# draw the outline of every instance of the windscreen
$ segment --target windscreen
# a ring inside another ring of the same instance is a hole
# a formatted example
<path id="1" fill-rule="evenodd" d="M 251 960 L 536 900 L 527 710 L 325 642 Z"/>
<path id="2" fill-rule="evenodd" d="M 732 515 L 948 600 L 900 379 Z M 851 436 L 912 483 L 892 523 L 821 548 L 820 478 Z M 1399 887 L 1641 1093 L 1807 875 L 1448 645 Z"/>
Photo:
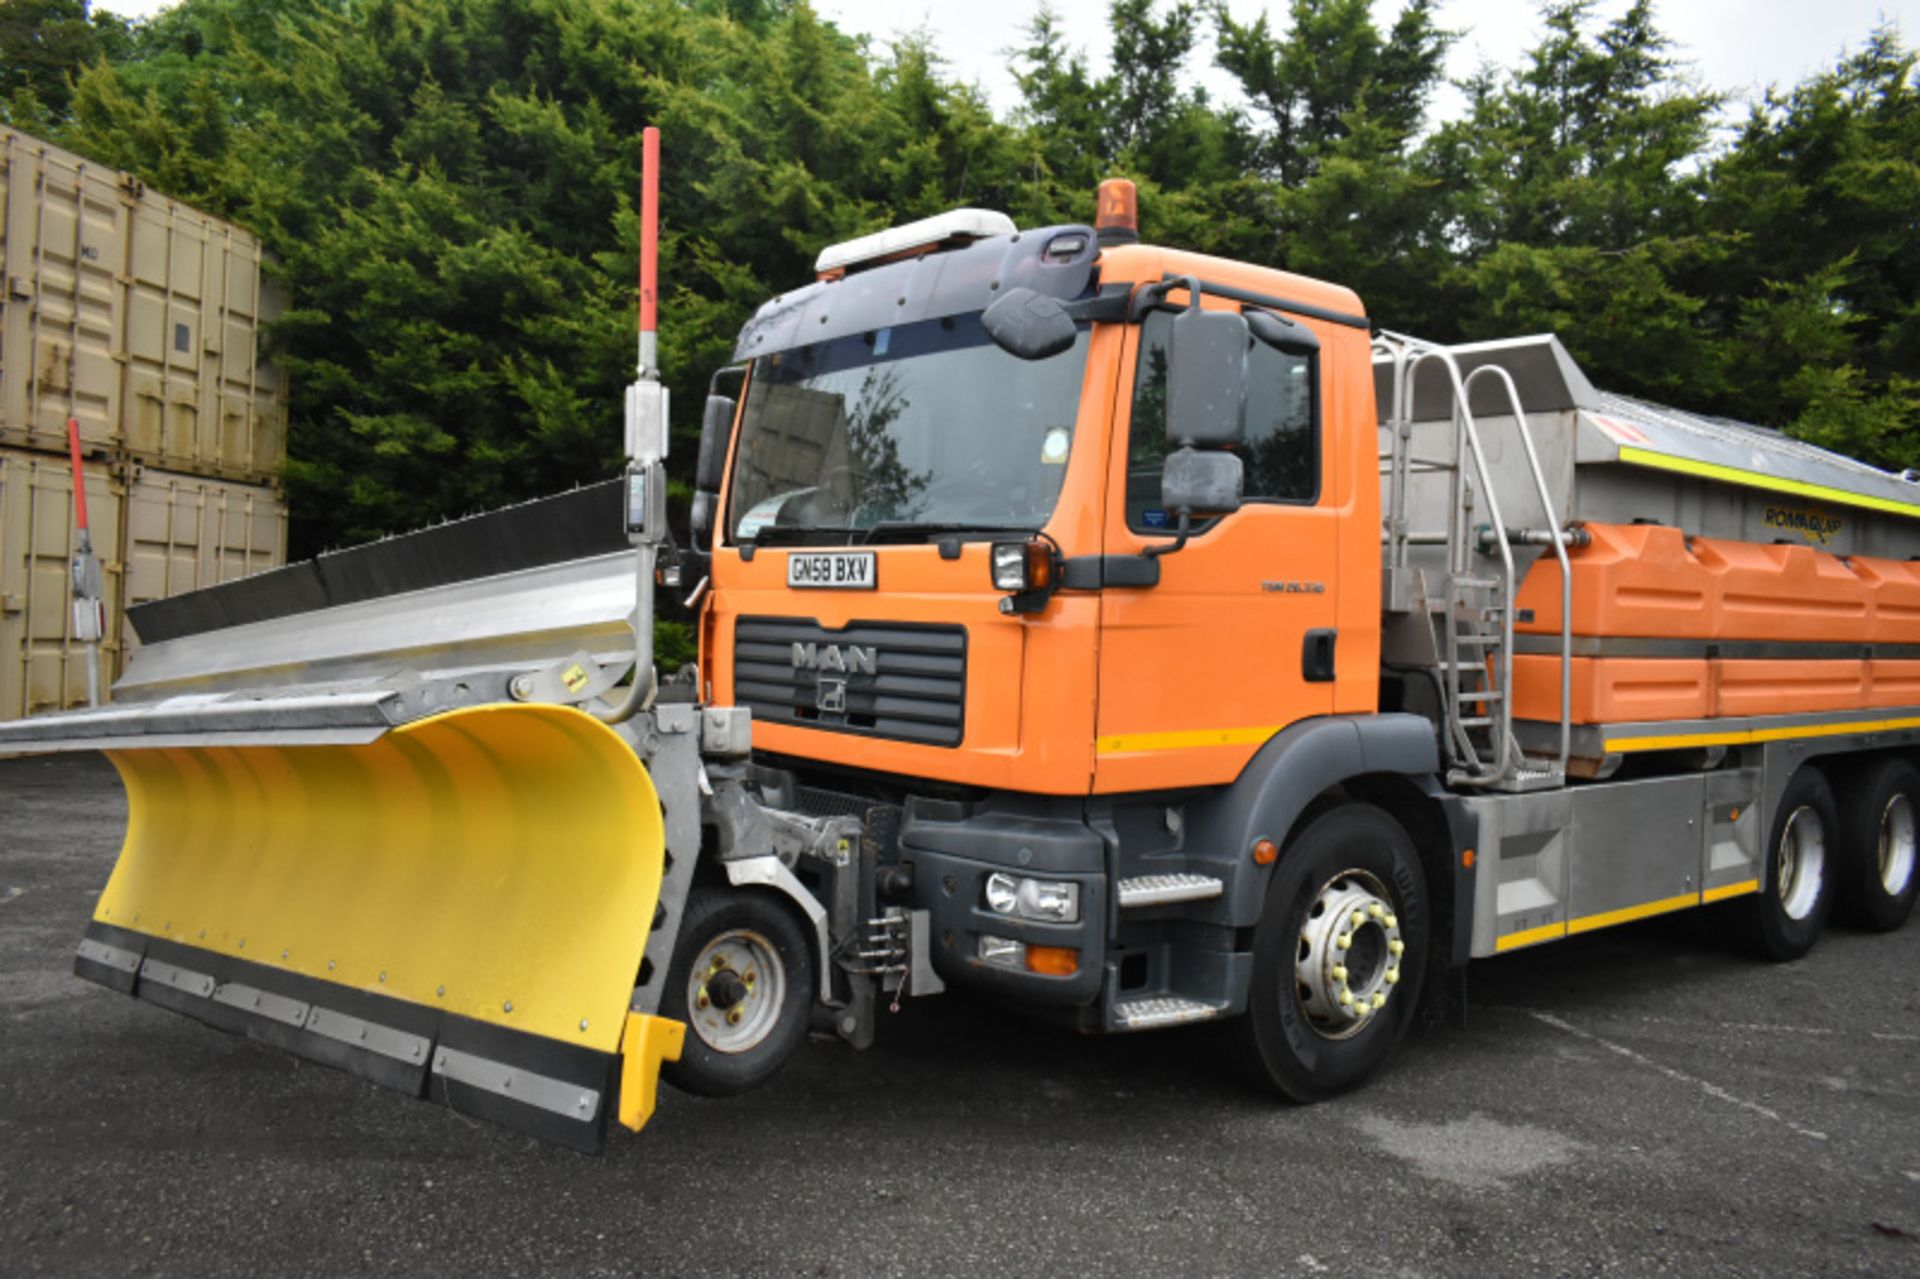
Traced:
<path id="1" fill-rule="evenodd" d="M 878 531 L 1038 529 L 1052 513 L 1069 459 L 1089 338 L 1083 325 L 1071 350 L 1036 363 L 1020 360 L 991 343 L 976 313 L 869 331 L 761 357 L 753 365 L 731 486 L 730 527 L 734 540 L 846 542 Z"/>

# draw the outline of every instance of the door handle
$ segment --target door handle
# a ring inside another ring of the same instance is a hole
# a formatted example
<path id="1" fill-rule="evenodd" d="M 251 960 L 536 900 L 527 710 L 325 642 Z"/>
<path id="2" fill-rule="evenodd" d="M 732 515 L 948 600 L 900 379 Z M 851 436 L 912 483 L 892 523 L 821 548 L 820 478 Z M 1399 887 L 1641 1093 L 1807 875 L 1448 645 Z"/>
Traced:
<path id="1" fill-rule="evenodd" d="M 1305 682 L 1332 682 L 1335 678 L 1335 650 L 1337 630 L 1333 628 L 1308 629 L 1304 638 L 1302 660 L 1302 675 Z"/>

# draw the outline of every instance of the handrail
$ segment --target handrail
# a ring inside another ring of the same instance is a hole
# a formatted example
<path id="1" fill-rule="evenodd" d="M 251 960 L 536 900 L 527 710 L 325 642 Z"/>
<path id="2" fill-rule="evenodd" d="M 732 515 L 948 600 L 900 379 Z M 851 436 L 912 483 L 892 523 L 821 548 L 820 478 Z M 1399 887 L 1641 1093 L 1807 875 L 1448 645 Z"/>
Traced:
<path id="1" fill-rule="evenodd" d="M 1446 372 L 1453 392 L 1456 452 L 1470 455 L 1498 546 L 1505 608 L 1501 608 L 1498 702 L 1489 702 L 1493 759 L 1483 765 L 1468 740 L 1467 756 L 1474 760 L 1473 781 L 1495 781 L 1512 773 L 1513 610 L 1510 604 L 1518 582 L 1511 547 L 1507 544 L 1505 524 L 1457 359 L 1449 349 L 1420 342 L 1421 349 L 1410 362 L 1407 375 L 1409 403 L 1426 360 L 1435 359 Z M 1469 575 L 1471 550 L 1466 526 L 1466 468 L 1456 465 L 1454 499 L 1449 515 L 1450 570 L 1457 578 Z M 1454 680 L 1445 680 L 1450 714 L 1458 736 L 1465 737 L 1459 690 Z M 1445 618 L 1450 658 L 1458 662 L 1458 619 L 1451 602 Z M 1498 714 L 1490 713 L 1494 704 L 1500 707 Z"/>
<path id="2" fill-rule="evenodd" d="M 1550 541 L 1560 569 L 1561 598 L 1560 619 L 1560 691 L 1558 768 L 1564 773 L 1570 753 L 1571 611 L 1571 568 L 1565 546 L 1566 535 L 1558 513 L 1554 508 L 1523 406 L 1512 378 L 1503 366 L 1485 365 L 1468 375 L 1464 384 L 1469 393 L 1476 379 L 1485 374 L 1495 375 L 1504 386 L 1527 461 L 1551 534 Z"/>

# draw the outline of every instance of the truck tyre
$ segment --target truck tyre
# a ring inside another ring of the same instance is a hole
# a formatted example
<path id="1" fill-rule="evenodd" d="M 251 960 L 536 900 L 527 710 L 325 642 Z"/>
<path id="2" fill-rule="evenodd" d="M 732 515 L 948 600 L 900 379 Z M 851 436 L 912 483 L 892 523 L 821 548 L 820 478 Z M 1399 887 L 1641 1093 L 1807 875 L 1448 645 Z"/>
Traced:
<path id="1" fill-rule="evenodd" d="M 1256 934 L 1247 1014 L 1236 1023 L 1244 1057 L 1256 1080 L 1300 1103 L 1314 1102 L 1356 1087 L 1382 1067 L 1414 1020 L 1420 997 L 1431 927 L 1428 887 L 1412 842 L 1398 822 L 1373 805 L 1348 804 L 1321 814 L 1292 840 L 1271 877 Z"/>
<path id="2" fill-rule="evenodd" d="M 1920 771 L 1904 758 L 1890 757 L 1872 764 L 1843 794 L 1841 821 L 1843 825 L 1835 909 L 1847 923 L 1870 931 L 1889 932 L 1899 928 L 1911 913 L 1920 884 L 1916 866 L 1920 851 Z"/>
<path id="3" fill-rule="evenodd" d="M 679 1089 L 704 1096 L 732 1096 L 760 1085 L 779 1070 L 806 1037 L 815 981 L 810 940 L 791 910 L 771 895 L 760 891 L 707 887 L 690 894 L 661 1001 L 661 1015 L 688 1023 L 680 1060 L 663 1064 L 662 1077 Z"/>
<path id="4" fill-rule="evenodd" d="M 1789 779 L 1777 806 L 1763 860 L 1761 891 L 1746 904 L 1751 939 L 1762 956 L 1779 962 L 1803 957 L 1814 945 L 1831 909 L 1841 831 L 1838 809 L 1830 786 L 1819 769 L 1804 765 Z"/>

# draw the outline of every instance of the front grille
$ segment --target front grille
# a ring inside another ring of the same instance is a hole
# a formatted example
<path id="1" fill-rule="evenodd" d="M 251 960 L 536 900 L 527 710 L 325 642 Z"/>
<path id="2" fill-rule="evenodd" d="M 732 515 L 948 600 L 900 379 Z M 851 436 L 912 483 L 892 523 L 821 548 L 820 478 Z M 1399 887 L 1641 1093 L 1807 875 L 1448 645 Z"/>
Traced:
<path id="1" fill-rule="evenodd" d="M 966 633 L 962 626 L 856 623 L 834 632 L 802 618 L 740 618 L 736 625 L 734 680 L 735 702 L 751 710 L 755 719 L 946 746 L 959 745 L 964 735 Z"/>

